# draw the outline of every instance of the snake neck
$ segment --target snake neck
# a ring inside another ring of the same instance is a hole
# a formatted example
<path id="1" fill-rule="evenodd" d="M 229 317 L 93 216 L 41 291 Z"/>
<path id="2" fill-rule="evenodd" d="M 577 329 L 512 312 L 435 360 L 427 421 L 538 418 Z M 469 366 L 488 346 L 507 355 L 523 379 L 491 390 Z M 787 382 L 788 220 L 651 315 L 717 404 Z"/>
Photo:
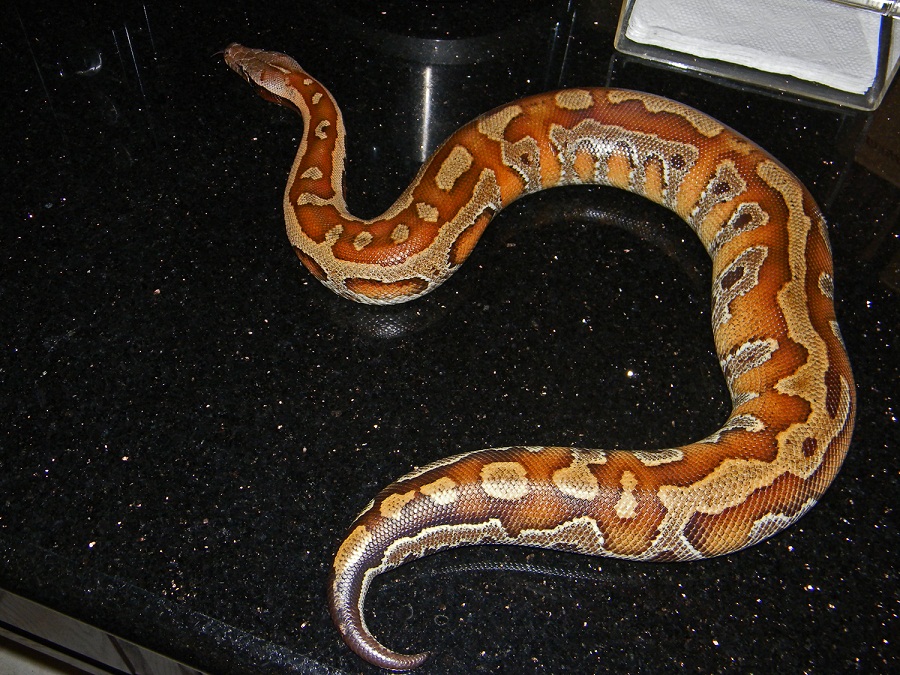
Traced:
<path id="1" fill-rule="evenodd" d="M 304 133 L 291 170 L 285 195 L 285 209 L 295 210 L 299 205 L 332 206 L 341 219 L 356 220 L 347 212 L 344 196 L 343 180 L 345 156 L 345 134 L 341 112 L 331 94 L 317 81 L 302 72 L 289 75 L 293 81 L 289 94 L 290 103 L 301 114 L 304 124 Z"/>
<path id="2" fill-rule="evenodd" d="M 295 110 L 302 116 L 304 131 L 290 173 L 284 197 L 284 210 L 294 212 L 300 207 L 307 205 L 318 207 L 332 207 L 340 220 L 356 220 L 347 212 L 344 196 L 343 180 L 345 155 L 345 136 L 342 115 L 333 97 L 323 85 L 302 71 L 284 75 L 288 82 L 282 104 Z"/>
<path id="3" fill-rule="evenodd" d="M 291 171 L 285 198 L 285 208 L 293 210 L 305 204 L 320 206 L 331 205 L 345 218 L 354 219 L 347 213 L 343 195 L 344 149 L 344 127 L 340 110 L 334 98 L 322 84 L 303 70 L 297 62 L 283 54 L 248 48 L 233 43 L 224 52 L 226 63 L 253 86 L 261 97 L 297 112 L 303 118 L 304 132 Z"/>

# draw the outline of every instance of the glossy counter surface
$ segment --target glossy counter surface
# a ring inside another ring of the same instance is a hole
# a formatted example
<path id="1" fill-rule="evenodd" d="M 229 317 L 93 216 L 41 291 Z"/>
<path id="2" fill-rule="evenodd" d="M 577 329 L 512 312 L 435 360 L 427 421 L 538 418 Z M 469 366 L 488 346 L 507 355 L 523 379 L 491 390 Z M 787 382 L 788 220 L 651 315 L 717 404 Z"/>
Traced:
<path id="1" fill-rule="evenodd" d="M 406 8 L 399 4 L 340 3 L 332 12 L 292 2 L 260 9 L 171 8 L 161 3 L 103 3 L 65 12 L 6 5 L 3 183 L 0 392 L 0 587 L 197 668 L 215 673 L 372 672 L 344 647 L 328 616 L 324 593 L 332 555 L 353 518 L 382 486 L 416 466 L 465 450 L 520 443 L 643 448 L 669 447 L 707 435 L 727 417 L 729 407 L 709 328 L 709 262 L 700 244 L 678 218 L 638 198 L 601 188 L 560 189 L 521 200 L 497 218 L 462 271 L 419 303 L 378 311 L 333 297 L 298 264 L 283 233 L 281 194 L 301 130 L 299 117 L 262 101 L 213 54 L 231 42 L 287 52 L 325 83 L 342 106 L 348 131 L 348 203 L 360 215 L 375 215 L 390 204 L 445 135 L 476 115 L 513 98 L 562 86 L 607 85 L 651 91 L 696 106 L 750 137 L 788 165 L 812 191 L 829 220 L 835 259 L 838 314 L 856 374 L 860 410 L 850 456 L 830 492 L 802 522 L 751 550 L 697 564 L 641 564 L 516 549 L 473 549 L 441 554 L 386 575 L 368 594 L 371 629 L 390 647 L 434 653 L 424 672 L 883 672 L 896 664 L 898 361 L 893 345 L 900 325 L 900 189 L 869 169 L 873 128 L 900 134 L 897 108 L 870 115 L 797 103 L 635 63 L 611 50 L 617 11 L 607 3 L 526 3 L 510 17 L 501 2 Z"/>

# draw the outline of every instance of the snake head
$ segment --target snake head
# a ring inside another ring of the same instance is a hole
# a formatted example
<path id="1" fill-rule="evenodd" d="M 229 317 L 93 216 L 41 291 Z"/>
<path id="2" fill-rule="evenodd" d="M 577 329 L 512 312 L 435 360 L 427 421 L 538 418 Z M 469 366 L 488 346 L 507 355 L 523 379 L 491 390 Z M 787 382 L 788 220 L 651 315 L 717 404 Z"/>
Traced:
<path id="1" fill-rule="evenodd" d="M 290 101 L 289 93 L 292 89 L 289 79 L 299 77 L 304 78 L 308 76 L 294 59 L 280 53 L 250 48 L 233 42 L 222 53 L 226 64 L 255 88 L 258 95 L 267 100 L 297 111 L 297 106 Z"/>

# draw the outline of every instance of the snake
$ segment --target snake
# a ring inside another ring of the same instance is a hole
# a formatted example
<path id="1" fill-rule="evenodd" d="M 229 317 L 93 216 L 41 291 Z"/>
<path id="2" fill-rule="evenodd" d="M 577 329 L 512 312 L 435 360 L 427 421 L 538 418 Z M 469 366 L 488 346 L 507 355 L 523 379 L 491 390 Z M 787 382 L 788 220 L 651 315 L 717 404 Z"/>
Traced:
<path id="1" fill-rule="evenodd" d="M 287 55 L 232 44 L 223 52 L 226 63 L 265 98 L 301 114 L 304 128 L 283 196 L 286 229 L 293 250 L 311 274 L 333 292 L 357 302 L 383 305 L 410 301 L 434 290 L 464 263 L 495 214 L 520 197 L 556 186 L 584 184 L 614 186 L 645 197 L 679 215 L 699 238 L 712 260 L 711 318 L 715 349 L 732 401 L 732 412 L 719 430 L 687 445 L 650 450 L 600 449 L 524 445 L 471 451 L 423 465 L 384 488 L 352 523 L 333 560 L 327 592 L 331 616 L 345 643 L 362 659 L 383 669 L 402 671 L 419 667 L 429 654 L 402 654 L 382 645 L 364 623 L 364 599 L 374 577 L 408 562 L 445 549 L 482 544 L 528 546 L 639 561 L 691 561 L 727 554 L 758 543 L 793 524 L 819 500 L 836 476 L 848 452 L 856 411 L 854 380 L 835 312 L 832 253 L 824 217 L 807 188 L 787 168 L 752 141 L 700 111 L 657 95 L 613 88 L 571 88 L 532 96 L 497 107 L 458 129 L 431 155 L 393 205 L 377 218 L 361 219 L 348 212 L 344 193 L 345 130 L 340 109 L 328 90 Z"/>

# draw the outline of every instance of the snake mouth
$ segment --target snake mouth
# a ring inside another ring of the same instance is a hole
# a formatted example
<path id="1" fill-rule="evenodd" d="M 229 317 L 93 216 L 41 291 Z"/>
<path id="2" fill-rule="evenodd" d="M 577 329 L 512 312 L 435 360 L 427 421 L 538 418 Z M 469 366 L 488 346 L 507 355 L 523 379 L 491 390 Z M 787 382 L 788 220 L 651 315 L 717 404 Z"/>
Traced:
<path id="1" fill-rule="evenodd" d="M 252 85 L 258 85 L 266 69 L 267 64 L 265 60 L 260 58 L 261 51 L 243 46 L 237 43 L 233 43 L 220 52 L 229 67 Z"/>
<path id="2" fill-rule="evenodd" d="M 261 88 L 253 81 L 243 66 L 239 64 L 235 64 L 233 68 L 238 75 L 239 75 L 254 87 L 255 91 L 256 90 L 258 94 Z"/>

